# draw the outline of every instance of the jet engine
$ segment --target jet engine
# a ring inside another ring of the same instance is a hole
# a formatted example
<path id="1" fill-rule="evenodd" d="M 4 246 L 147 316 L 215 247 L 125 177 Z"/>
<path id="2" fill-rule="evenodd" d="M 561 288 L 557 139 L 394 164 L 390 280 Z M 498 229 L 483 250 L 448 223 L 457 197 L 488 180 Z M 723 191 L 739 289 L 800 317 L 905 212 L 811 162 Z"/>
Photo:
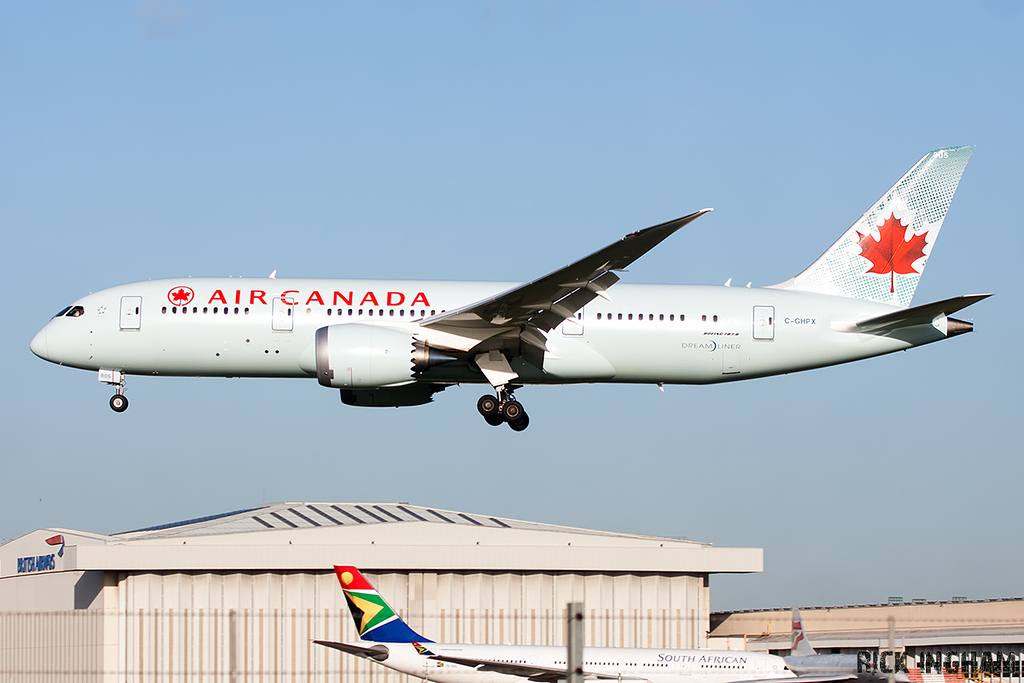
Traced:
<path id="1" fill-rule="evenodd" d="M 316 377 L 321 385 L 334 388 L 357 389 L 400 386 L 415 381 L 417 374 L 439 364 L 457 360 L 452 356 L 434 349 L 415 339 L 413 329 L 358 323 L 350 323 L 324 327 L 317 330 L 315 338 Z"/>

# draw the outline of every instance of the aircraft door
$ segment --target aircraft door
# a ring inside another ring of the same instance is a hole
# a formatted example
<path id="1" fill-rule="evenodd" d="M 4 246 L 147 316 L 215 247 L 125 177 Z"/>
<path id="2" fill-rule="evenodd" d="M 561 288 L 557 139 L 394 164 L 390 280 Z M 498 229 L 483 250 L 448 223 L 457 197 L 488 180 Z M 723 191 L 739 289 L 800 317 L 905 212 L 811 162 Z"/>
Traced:
<path id="1" fill-rule="evenodd" d="M 723 361 L 722 374 L 736 374 L 740 373 L 740 345 L 732 343 L 730 344 L 720 344 L 720 350 Z"/>
<path id="2" fill-rule="evenodd" d="M 119 324 L 121 330 L 137 330 L 141 329 L 141 314 L 142 296 L 121 296 Z"/>
<path id="3" fill-rule="evenodd" d="M 272 301 L 272 330 L 277 331 L 292 331 L 294 319 L 294 306 L 286 302 L 281 297 L 275 297 Z"/>
<path id="4" fill-rule="evenodd" d="M 684 677 L 691 675 L 692 666 L 691 662 L 687 661 L 685 656 L 679 656 L 681 660 L 676 663 L 678 674 Z"/>
<path id="5" fill-rule="evenodd" d="M 582 336 L 584 332 L 584 327 L 583 323 L 584 319 L 584 307 L 575 313 L 575 322 L 571 319 L 564 320 L 561 326 L 563 335 L 568 336 Z"/>
<path id="6" fill-rule="evenodd" d="M 775 311 L 773 306 L 754 306 L 753 311 L 753 339 L 758 340 L 774 340 L 774 335 Z"/>

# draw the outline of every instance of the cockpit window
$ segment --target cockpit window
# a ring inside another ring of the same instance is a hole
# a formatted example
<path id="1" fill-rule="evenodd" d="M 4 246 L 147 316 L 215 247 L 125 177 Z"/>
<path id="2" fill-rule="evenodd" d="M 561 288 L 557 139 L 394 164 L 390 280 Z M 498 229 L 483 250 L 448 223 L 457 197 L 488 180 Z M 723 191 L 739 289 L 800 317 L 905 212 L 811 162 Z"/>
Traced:
<path id="1" fill-rule="evenodd" d="M 66 306 L 68 307 L 63 308 L 60 312 L 53 316 L 54 318 L 63 316 L 73 307 L 71 306 Z"/>
<path id="2" fill-rule="evenodd" d="M 81 306 L 73 306 L 65 313 L 66 317 L 79 317 L 85 314 L 84 308 Z"/>

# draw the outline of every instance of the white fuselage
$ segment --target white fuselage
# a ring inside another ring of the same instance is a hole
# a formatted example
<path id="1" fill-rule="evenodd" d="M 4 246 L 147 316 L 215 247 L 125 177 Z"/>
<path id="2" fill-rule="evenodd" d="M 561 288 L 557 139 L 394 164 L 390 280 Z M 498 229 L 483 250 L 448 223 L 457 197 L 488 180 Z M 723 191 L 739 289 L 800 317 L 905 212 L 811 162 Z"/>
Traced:
<path id="1" fill-rule="evenodd" d="M 316 377 L 315 336 L 319 328 L 356 322 L 391 327 L 417 334 L 419 320 L 469 304 L 509 288 L 511 283 L 429 281 L 216 278 L 147 281 L 114 287 L 87 295 L 74 303 L 83 310 L 77 317 L 55 317 L 32 340 L 31 350 L 46 360 L 78 368 L 147 375 L 246 377 Z M 609 290 L 610 301 L 598 298 L 548 334 L 542 369 L 513 357 L 512 368 L 520 374 L 515 384 L 599 382 L 704 384 L 799 371 L 883 354 L 944 338 L 939 331 L 922 330 L 920 338 L 907 339 L 836 331 L 837 326 L 898 310 L 896 306 L 864 300 L 779 289 L 619 283 Z M 432 367 L 419 380 L 435 382 L 485 382 L 484 377 L 465 363 Z"/>
<path id="2" fill-rule="evenodd" d="M 583 650 L 583 670 L 587 673 L 595 673 L 628 679 L 642 679 L 655 683 L 728 683 L 732 681 L 789 678 L 795 677 L 781 657 L 768 654 L 740 651 L 645 649 L 633 648 L 591 648 Z M 521 677 L 440 661 L 418 653 L 412 644 L 384 643 L 390 653 L 380 664 L 397 671 L 438 683 L 508 683 L 522 681 Z M 437 655 L 557 669 L 566 667 L 566 648 L 551 646 L 480 645 L 424 643 L 430 652 Z"/>

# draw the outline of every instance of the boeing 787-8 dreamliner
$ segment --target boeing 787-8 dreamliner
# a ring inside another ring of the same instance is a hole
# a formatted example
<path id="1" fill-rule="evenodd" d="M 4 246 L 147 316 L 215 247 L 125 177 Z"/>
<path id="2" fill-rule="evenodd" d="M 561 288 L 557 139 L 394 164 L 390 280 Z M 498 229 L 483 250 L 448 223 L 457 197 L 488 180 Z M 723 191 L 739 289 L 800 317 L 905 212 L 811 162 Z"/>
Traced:
<path id="1" fill-rule="evenodd" d="M 116 387 L 109 404 L 117 412 L 127 409 L 125 375 L 315 378 L 322 386 L 339 389 L 343 403 L 358 406 L 411 406 L 429 403 L 435 393 L 460 382 L 490 385 L 495 392 L 480 397 L 476 407 L 488 423 L 524 430 L 530 419 L 512 392 L 526 385 L 596 383 L 707 384 L 794 372 L 882 355 L 969 332 L 973 325 L 949 316 L 989 295 L 967 295 L 911 307 L 912 298 L 973 147 L 944 148 L 928 153 L 809 267 L 785 282 L 767 287 L 618 284 L 623 270 L 676 231 L 712 210 L 706 209 L 634 233 L 567 266 L 524 284 L 493 282 L 257 278 L 189 278 L 131 283 L 88 294 L 61 311 L 31 340 L 31 351 L 50 362 L 98 372 L 99 379 Z"/>

